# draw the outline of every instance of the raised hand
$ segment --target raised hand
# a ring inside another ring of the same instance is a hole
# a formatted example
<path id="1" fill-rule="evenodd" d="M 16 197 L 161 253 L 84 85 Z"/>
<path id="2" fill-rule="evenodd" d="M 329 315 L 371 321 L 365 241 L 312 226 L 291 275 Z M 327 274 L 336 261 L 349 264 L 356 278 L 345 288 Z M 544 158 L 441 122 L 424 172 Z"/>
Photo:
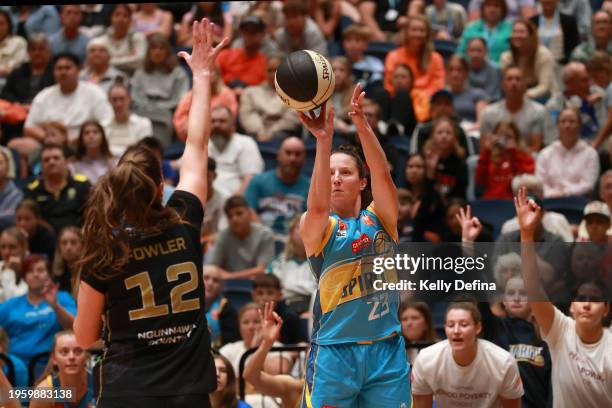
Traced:
<path id="1" fill-rule="evenodd" d="M 262 325 L 258 336 L 260 340 L 270 345 L 277 341 L 280 335 L 280 331 L 283 324 L 283 321 L 275 311 L 274 313 L 275 302 L 266 302 L 264 305 L 264 311 L 258 310 L 262 323 Z"/>
<path id="2" fill-rule="evenodd" d="M 525 187 L 521 187 L 516 197 L 514 197 L 514 202 L 520 229 L 522 240 L 523 238 L 535 239 L 535 232 L 541 220 L 542 214 L 541 208 L 531 199 L 527 199 Z"/>
<path id="3" fill-rule="evenodd" d="M 471 212 L 471 207 L 468 205 L 466 209 L 460 208 L 459 214 L 456 215 L 457 220 L 460 222 L 462 229 L 462 241 L 474 242 L 482 230 L 482 226 L 478 218 L 473 216 Z"/>
<path id="4" fill-rule="evenodd" d="M 365 92 L 362 92 L 359 82 L 355 87 L 353 94 L 351 98 L 351 103 L 350 105 L 352 110 L 348 112 L 348 116 L 351 117 L 356 126 L 362 125 L 366 125 L 368 123 L 363 110 L 363 101 L 365 97 Z"/>
<path id="5" fill-rule="evenodd" d="M 322 105 L 320 114 L 317 118 L 312 110 L 309 112 L 310 116 L 308 116 L 302 112 L 298 112 L 300 120 L 305 127 L 311 132 L 315 138 L 320 139 L 332 138 L 334 130 L 334 112 L 333 105 L 330 104 L 329 108 L 327 107 L 327 103 Z"/>
<path id="6" fill-rule="evenodd" d="M 57 296 L 59 288 L 59 284 L 54 282 L 50 278 L 42 290 L 42 294 L 46 302 L 54 309 L 57 305 Z"/>
<path id="7" fill-rule="evenodd" d="M 212 46 L 213 40 L 213 34 L 214 24 L 205 18 L 200 22 L 194 20 L 192 29 L 193 35 L 193 42 L 192 53 L 190 54 L 185 51 L 179 51 L 178 56 L 186 61 L 194 75 L 204 72 L 210 72 L 213 70 L 217 54 L 228 44 L 229 40 L 225 38 L 215 47 Z"/>

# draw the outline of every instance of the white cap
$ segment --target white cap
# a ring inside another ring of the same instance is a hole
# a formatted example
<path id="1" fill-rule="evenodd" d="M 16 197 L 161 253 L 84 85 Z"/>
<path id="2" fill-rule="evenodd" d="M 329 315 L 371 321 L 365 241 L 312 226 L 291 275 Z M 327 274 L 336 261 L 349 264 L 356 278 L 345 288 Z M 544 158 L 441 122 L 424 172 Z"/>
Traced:
<path id="1" fill-rule="evenodd" d="M 607 204 L 601 201 L 592 201 L 585 206 L 584 211 L 584 215 L 585 217 L 592 214 L 599 214 L 607 217 L 611 216 L 609 208 Z"/>

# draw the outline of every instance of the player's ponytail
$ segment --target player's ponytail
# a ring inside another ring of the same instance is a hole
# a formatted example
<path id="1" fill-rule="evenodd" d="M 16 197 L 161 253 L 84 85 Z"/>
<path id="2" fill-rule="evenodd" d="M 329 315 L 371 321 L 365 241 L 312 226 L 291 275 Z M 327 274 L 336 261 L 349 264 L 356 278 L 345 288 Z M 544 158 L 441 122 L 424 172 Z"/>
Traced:
<path id="1" fill-rule="evenodd" d="M 181 217 L 172 209 L 163 207 L 161 190 L 163 181 L 160 161 L 152 150 L 142 146 L 128 148 L 120 160 L 118 166 L 100 179 L 90 195 L 87 205 L 83 230 L 84 234 L 84 254 L 78 264 L 80 276 L 85 276 L 90 274 L 100 279 L 107 279 L 120 272 L 128 260 L 130 237 L 141 233 L 154 234 L 162 231 L 170 226 L 181 222 Z"/>

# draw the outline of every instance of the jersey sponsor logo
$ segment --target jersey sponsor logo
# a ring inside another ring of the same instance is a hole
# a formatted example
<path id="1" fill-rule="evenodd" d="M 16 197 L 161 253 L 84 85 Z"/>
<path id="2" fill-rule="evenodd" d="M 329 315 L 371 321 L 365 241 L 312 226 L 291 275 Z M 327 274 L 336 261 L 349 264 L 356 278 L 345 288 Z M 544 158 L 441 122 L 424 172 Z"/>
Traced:
<path id="1" fill-rule="evenodd" d="M 338 238 L 346 238 L 347 236 L 347 227 L 345 223 L 341 220 L 338 220 L 338 228 L 336 236 Z"/>
<path id="2" fill-rule="evenodd" d="M 537 367 L 543 367 L 545 363 L 544 358 L 542 354 L 543 349 L 544 348 L 526 344 L 514 344 L 510 346 L 510 354 L 514 357 L 517 362 L 526 362 L 531 364 Z"/>
<path id="3" fill-rule="evenodd" d="M 368 226 L 374 226 L 375 224 L 374 220 L 367 214 L 364 214 L 361 218 L 362 223 Z"/>
<path id="4" fill-rule="evenodd" d="M 351 245 L 352 251 L 354 253 L 356 253 L 362 250 L 366 247 L 372 242 L 370 238 L 367 234 L 363 233 L 358 239 L 353 241 Z"/>

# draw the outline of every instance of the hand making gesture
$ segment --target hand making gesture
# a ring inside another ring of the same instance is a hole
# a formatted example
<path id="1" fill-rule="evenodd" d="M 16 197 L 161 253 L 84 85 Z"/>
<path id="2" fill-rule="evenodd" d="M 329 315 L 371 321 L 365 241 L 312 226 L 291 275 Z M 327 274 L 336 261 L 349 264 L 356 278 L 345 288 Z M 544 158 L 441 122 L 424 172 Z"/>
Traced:
<path id="1" fill-rule="evenodd" d="M 468 242 L 474 242 L 480 233 L 482 229 L 482 225 L 477 217 L 472 216 L 471 207 L 468 205 L 466 209 L 460 208 L 459 213 L 455 216 L 461 225 L 462 229 L 462 240 Z"/>
<path id="2" fill-rule="evenodd" d="M 527 188 L 523 187 L 519 189 L 518 195 L 514 198 L 514 202 L 521 233 L 521 241 L 528 240 L 535 240 L 535 231 L 540 222 L 542 215 L 541 207 L 536 204 L 532 199 L 527 200 L 526 189 Z"/>
<path id="3" fill-rule="evenodd" d="M 265 343 L 271 345 L 278 340 L 283 323 L 283 321 L 275 311 L 274 313 L 275 302 L 266 302 L 264 305 L 264 309 L 263 314 L 260 308 L 258 312 L 262 322 L 261 328 L 258 334 L 260 341 Z"/>
<path id="4" fill-rule="evenodd" d="M 193 46 L 191 55 L 185 51 L 180 51 L 178 54 L 179 57 L 184 59 L 189 66 L 194 76 L 203 73 L 209 73 L 213 70 L 217 55 L 230 41 L 225 37 L 216 47 L 212 47 L 214 23 L 205 18 L 200 22 L 196 21 L 193 22 Z"/>

